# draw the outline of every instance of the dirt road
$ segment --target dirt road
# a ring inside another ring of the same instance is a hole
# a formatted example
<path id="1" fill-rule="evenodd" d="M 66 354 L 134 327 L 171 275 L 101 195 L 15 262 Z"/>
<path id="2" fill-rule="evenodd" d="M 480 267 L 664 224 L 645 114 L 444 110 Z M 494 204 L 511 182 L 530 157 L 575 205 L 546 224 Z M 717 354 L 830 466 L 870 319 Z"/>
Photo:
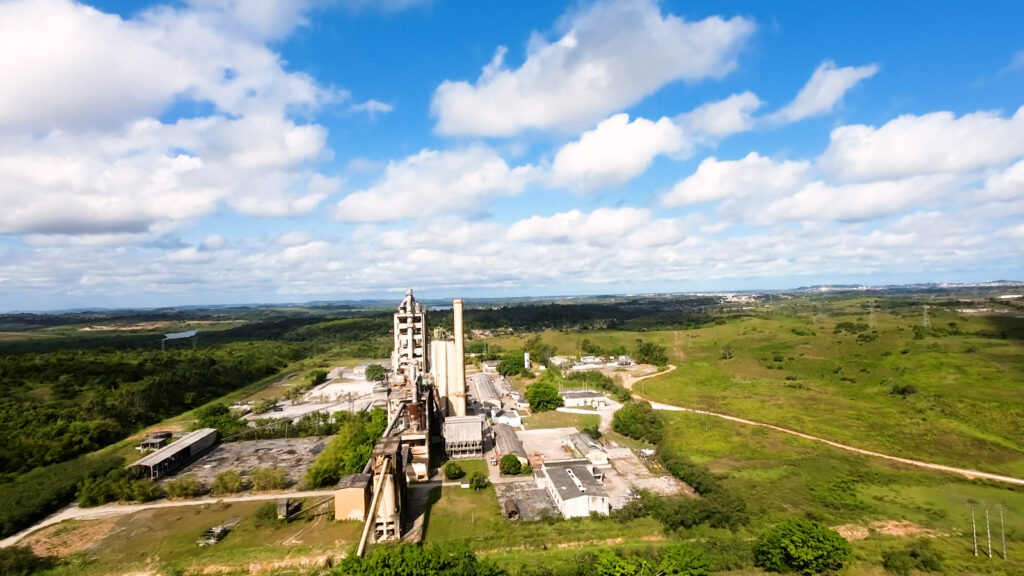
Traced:
<path id="1" fill-rule="evenodd" d="M 986 479 L 1016 485 L 1024 485 L 1024 479 L 943 465 L 884 454 L 843 444 L 819 437 L 774 425 L 709 411 L 690 408 L 655 402 L 634 393 L 633 398 L 648 401 L 654 409 L 668 411 L 682 411 L 711 416 L 743 424 L 762 427 L 814 441 L 823 443 L 843 450 L 905 464 L 959 475 L 971 479 Z M 642 377 L 625 384 L 627 388 L 631 388 L 641 380 L 662 375 L 677 368 L 670 365 L 668 370 Z"/>

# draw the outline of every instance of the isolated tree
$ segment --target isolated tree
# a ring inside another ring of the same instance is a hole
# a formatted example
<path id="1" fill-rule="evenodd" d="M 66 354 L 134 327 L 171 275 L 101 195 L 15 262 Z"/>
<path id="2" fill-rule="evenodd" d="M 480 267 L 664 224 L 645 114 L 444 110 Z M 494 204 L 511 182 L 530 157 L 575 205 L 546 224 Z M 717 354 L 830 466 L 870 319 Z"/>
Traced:
<path id="1" fill-rule="evenodd" d="M 365 376 L 367 380 L 376 382 L 381 381 L 385 378 L 387 372 L 385 368 L 378 364 L 369 364 L 365 370 Z"/>
<path id="2" fill-rule="evenodd" d="M 755 545 L 755 563 L 761 568 L 771 572 L 795 572 L 810 575 L 839 570 L 852 555 L 852 549 L 849 543 L 835 531 L 817 522 L 800 518 L 789 518 L 767 529 L 758 539 Z"/>
<path id="3" fill-rule="evenodd" d="M 525 395 L 532 412 L 541 412 L 555 409 L 564 405 L 564 401 L 554 386 L 545 382 L 537 382 L 527 387 Z"/>
<path id="4" fill-rule="evenodd" d="M 506 454 L 499 460 L 499 469 L 503 475 L 516 475 L 520 474 L 522 470 L 522 466 L 518 458 L 515 454 Z"/>
<path id="5" fill-rule="evenodd" d="M 733 350 L 731 346 L 727 345 L 721 349 L 721 359 L 726 360 L 733 358 Z"/>

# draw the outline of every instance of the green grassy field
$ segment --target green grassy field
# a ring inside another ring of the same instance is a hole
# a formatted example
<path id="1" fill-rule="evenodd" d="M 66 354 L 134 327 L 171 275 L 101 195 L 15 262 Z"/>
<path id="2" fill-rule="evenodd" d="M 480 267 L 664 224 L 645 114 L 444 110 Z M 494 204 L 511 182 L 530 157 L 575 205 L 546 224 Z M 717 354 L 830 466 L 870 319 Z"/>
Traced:
<path id="1" fill-rule="evenodd" d="M 578 333 L 544 332 L 543 339 L 563 353 L 573 353 L 583 337 L 605 347 L 628 345 L 638 337 L 664 345 L 677 371 L 639 383 L 637 390 L 652 400 L 713 410 L 778 425 L 860 447 L 900 456 L 1024 477 L 1024 368 L 1024 319 L 967 317 L 934 306 L 930 311 L 932 326 L 948 330 L 954 322 L 959 333 L 915 338 L 914 327 L 921 324 L 920 307 L 897 313 L 875 310 L 874 325 L 857 334 L 835 331 L 841 321 L 869 326 L 871 319 L 860 299 L 829 304 L 828 313 L 771 309 L 753 316 L 735 317 L 696 330 L 635 333 L 600 331 Z M 916 392 L 904 395 L 892 393 L 894 386 L 912 387 Z M 504 337 L 502 345 L 514 348 L 523 337 Z M 722 349 L 728 345 L 734 353 L 732 359 L 722 359 Z"/>
<path id="2" fill-rule="evenodd" d="M 574 519 L 570 521 L 518 523 L 506 520 L 502 515 L 493 488 L 477 491 L 455 487 L 436 488 L 430 499 L 424 538 L 425 543 L 445 542 L 466 544 L 482 555 L 502 554 L 514 550 L 560 548 L 564 549 L 580 547 L 597 542 L 635 540 L 659 540 L 664 538 L 660 524 L 650 518 L 621 523 L 606 519 Z"/>
<path id="3" fill-rule="evenodd" d="M 596 426 L 600 424 L 600 417 L 595 413 L 595 415 L 567 413 L 555 411 L 542 412 L 536 413 L 522 419 L 527 430 L 533 429 L 550 428 L 573 427 L 580 429 L 585 426 L 591 425 Z"/>
<path id="4" fill-rule="evenodd" d="M 249 573 L 254 570 L 282 567 L 307 568 L 352 547 L 359 537 L 361 524 L 357 522 L 335 522 L 324 515 L 283 523 L 262 521 L 253 514 L 265 502 L 241 502 L 147 510 L 114 519 L 60 524 L 30 538 L 29 544 L 46 538 L 51 543 L 84 537 L 91 540 L 85 548 L 71 556 L 71 562 L 47 573 L 94 575 L 178 569 L 199 573 Z M 196 541 L 208 528 L 229 520 L 239 520 L 239 524 L 220 543 L 205 547 L 197 546 Z M 108 534 L 97 539 L 103 531 Z"/>

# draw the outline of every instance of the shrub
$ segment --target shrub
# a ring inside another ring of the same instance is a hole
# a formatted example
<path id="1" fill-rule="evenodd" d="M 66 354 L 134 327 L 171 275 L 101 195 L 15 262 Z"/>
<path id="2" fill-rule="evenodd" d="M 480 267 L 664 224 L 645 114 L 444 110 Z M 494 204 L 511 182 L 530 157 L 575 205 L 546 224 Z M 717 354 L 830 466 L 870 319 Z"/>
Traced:
<path id="1" fill-rule="evenodd" d="M 220 473 L 215 477 L 213 491 L 216 494 L 228 494 L 240 492 L 242 488 L 242 479 L 239 473 L 233 470 L 230 470 Z"/>
<path id="2" fill-rule="evenodd" d="M 257 526 L 270 526 L 282 522 L 278 517 L 277 506 L 276 502 L 271 501 L 263 504 L 258 507 L 253 514 L 254 521 Z"/>
<path id="3" fill-rule="evenodd" d="M 0 548 L 0 576 L 29 576 L 43 570 L 49 569 L 55 565 L 53 559 L 46 557 L 39 557 L 27 546 L 11 546 Z"/>
<path id="4" fill-rule="evenodd" d="M 707 576 L 710 572 L 710 566 L 708 558 L 704 551 L 690 544 L 682 543 L 667 547 L 665 551 L 661 562 L 658 567 L 663 574 L 669 575 L 692 576 Z"/>
<path id="5" fill-rule="evenodd" d="M 199 495 L 203 490 L 203 486 L 194 475 L 189 474 L 168 483 L 166 489 L 169 497 L 176 498 L 193 498 Z"/>
<path id="6" fill-rule="evenodd" d="M 597 425 L 587 425 L 582 428 L 582 432 L 592 438 L 596 440 L 601 438 L 602 434 Z"/>
<path id="7" fill-rule="evenodd" d="M 480 490 L 485 489 L 491 485 L 486 475 L 481 472 L 477 471 L 470 474 L 469 479 L 470 488 L 474 490 Z"/>
<path id="8" fill-rule="evenodd" d="M 387 371 L 384 367 L 378 364 L 369 364 L 365 370 L 365 378 L 369 381 L 381 381 L 385 378 Z"/>
<path id="9" fill-rule="evenodd" d="M 275 467 L 254 469 L 250 475 L 254 490 L 258 491 L 277 490 L 285 488 L 288 480 L 286 472 L 283 468 Z"/>
<path id="10" fill-rule="evenodd" d="M 506 454 L 499 460 L 499 469 L 503 475 L 516 475 L 520 474 L 522 470 L 522 466 L 517 456 L 513 454 Z"/>
<path id="11" fill-rule="evenodd" d="M 755 546 L 755 562 L 759 567 L 772 572 L 797 572 L 808 575 L 831 571 L 840 570 L 852 554 L 852 546 L 836 532 L 817 522 L 798 518 L 789 518 L 769 528 L 759 537 Z"/>
<path id="12" fill-rule="evenodd" d="M 890 390 L 890 394 L 905 397 L 915 394 L 917 392 L 916 388 L 912 385 L 908 385 L 894 384 Z"/>
<path id="13" fill-rule="evenodd" d="M 443 471 L 446 478 L 450 480 L 455 480 L 465 476 L 465 472 L 459 464 L 453 461 L 449 461 L 444 466 Z"/>
<path id="14" fill-rule="evenodd" d="M 932 548 L 930 541 L 922 539 L 909 543 L 905 549 L 887 551 L 882 554 L 883 566 L 887 571 L 902 576 L 908 576 L 913 570 L 942 572 L 942 556 Z"/>
<path id="15" fill-rule="evenodd" d="M 422 546 L 406 544 L 374 546 L 367 557 L 361 558 L 353 554 L 341 561 L 331 572 L 336 575 L 355 576 L 448 574 L 464 576 L 500 576 L 508 573 L 491 564 L 478 560 L 473 553 L 464 547 L 448 545 L 430 545 Z"/>

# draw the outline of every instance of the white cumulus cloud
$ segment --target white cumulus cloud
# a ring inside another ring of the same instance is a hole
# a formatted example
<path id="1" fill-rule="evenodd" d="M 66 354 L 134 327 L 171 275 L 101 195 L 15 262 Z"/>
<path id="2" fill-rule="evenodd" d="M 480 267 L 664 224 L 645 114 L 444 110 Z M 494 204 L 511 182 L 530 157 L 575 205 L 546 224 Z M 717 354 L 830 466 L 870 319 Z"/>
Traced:
<path id="1" fill-rule="evenodd" d="M 936 112 L 923 115 L 906 115 L 895 118 L 879 128 L 863 125 L 842 126 L 832 131 L 830 144 L 820 160 L 822 167 L 837 178 L 848 181 L 864 181 L 898 178 L 946 172 L 959 173 L 1008 163 L 1024 155 L 1024 106 L 1008 119 L 994 112 L 977 112 L 957 117 L 949 112 Z"/>
<path id="2" fill-rule="evenodd" d="M 372 187 L 349 194 L 337 204 L 334 214 L 335 218 L 342 221 L 375 222 L 416 218 L 451 212 L 467 213 L 480 209 L 487 199 L 518 194 L 530 180 L 536 177 L 536 170 L 530 165 L 512 168 L 493 150 L 485 146 L 477 145 L 457 150 L 441 151 L 427 149 L 399 161 L 390 162 L 381 181 Z"/>
<path id="3" fill-rule="evenodd" d="M 859 67 L 847 67 L 837 68 L 833 62 L 827 60 L 815 70 L 811 78 L 792 101 L 769 118 L 781 122 L 793 122 L 814 116 L 831 112 L 847 91 L 863 80 L 875 75 L 878 71 L 878 66 L 873 64 Z"/>
<path id="4" fill-rule="evenodd" d="M 561 37 L 551 43 L 538 34 L 532 36 L 524 63 L 515 70 L 504 65 L 505 48 L 501 46 L 475 83 L 445 80 L 436 90 L 432 104 L 439 134 L 508 136 L 530 129 L 582 129 L 630 105 L 674 81 L 722 77 L 736 67 L 736 55 L 754 31 L 754 25 L 746 19 L 711 17 L 693 23 L 671 14 L 664 14 L 651 0 L 628 0 L 621 2 L 599 2 L 567 15 L 559 24 Z"/>
<path id="5" fill-rule="evenodd" d="M 551 168 L 551 182 L 555 185 L 583 191 L 598 188 L 619 186 L 644 172 L 658 155 L 676 153 L 685 149 L 688 144 L 681 129 L 670 119 L 664 117 L 655 122 L 644 118 L 637 118 L 630 122 L 628 115 L 623 113 L 611 117 L 599 123 L 595 129 L 583 133 L 579 140 L 567 144 L 558 151 Z"/>
<path id="6" fill-rule="evenodd" d="M 730 135 L 750 130 L 756 125 L 757 120 L 753 117 L 753 113 L 762 106 L 763 102 L 753 93 L 748 91 L 743 93 L 732 95 L 722 100 L 707 103 L 682 116 L 680 122 L 694 133 L 706 135 L 715 138 L 723 138 Z"/>

